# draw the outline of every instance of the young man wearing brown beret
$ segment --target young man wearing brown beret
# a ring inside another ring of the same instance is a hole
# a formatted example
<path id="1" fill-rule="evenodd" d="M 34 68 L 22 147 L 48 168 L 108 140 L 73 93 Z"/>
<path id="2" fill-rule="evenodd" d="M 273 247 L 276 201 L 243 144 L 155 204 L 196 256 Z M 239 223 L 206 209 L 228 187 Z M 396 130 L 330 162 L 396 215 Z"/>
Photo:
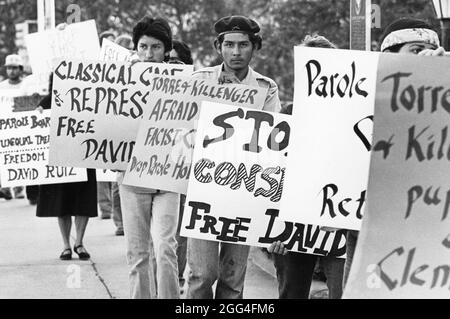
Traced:
<path id="1" fill-rule="evenodd" d="M 268 88 L 268 92 L 264 105 L 260 105 L 258 108 L 265 111 L 278 112 L 282 109 L 278 94 L 278 87 L 273 80 L 254 71 L 249 65 L 255 52 L 262 47 L 262 39 L 257 33 L 261 30 L 256 22 L 246 17 L 240 16 L 230 16 L 221 19 L 214 24 L 217 37 L 214 43 L 217 52 L 224 62 L 218 66 L 205 68 L 194 72 L 193 78 L 213 80 L 221 84 L 233 83 Z M 221 243 L 189 238 L 188 243 L 188 261 L 190 269 L 189 279 L 188 298 L 195 299 L 212 299 L 214 294 L 212 287 L 217 280 L 215 299 L 242 299 L 248 257 L 250 247 L 228 243 Z"/>

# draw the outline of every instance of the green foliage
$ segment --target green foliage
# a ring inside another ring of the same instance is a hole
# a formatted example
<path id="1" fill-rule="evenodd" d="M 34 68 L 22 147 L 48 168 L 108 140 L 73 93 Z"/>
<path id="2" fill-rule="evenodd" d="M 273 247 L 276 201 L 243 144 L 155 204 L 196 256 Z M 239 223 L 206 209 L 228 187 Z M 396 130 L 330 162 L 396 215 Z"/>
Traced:
<path id="1" fill-rule="evenodd" d="M 262 50 L 256 53 L 253 65 L 257 71 L 272 78 L 279 84 L 282 100 L 291 100 L 293 95 L 293 46 L 298 45 L 307 34 L 322 34 L 342 48 L 348 48 L 349 40 L 349 0 L 194 0 L 56 0 L 56 23 L 65 22 L 68 16 L 67 6 L 72 3 L 81 6 L 81 20 L 95 19 L 99 33 L 111 29 L 115 30 L 117 34 L 127 33 L 131 34 L 134 24 L 146 14 L 153 16 L 162 16 L 169 20 L 175 36 L 190 45 L 197 66 L 206 66 L 218 62 L 213 45 L 214 36 L 213 25 L 220 17 L 234 14 L 247 15 L 259 22 L 262 28 L 263 44 Z M 16 51 L 14 40 L 15 24 L 28 19 L 36 19 L 36 0 L 2 0 L 0 4 L 0 64 L 3 64 L 5 55 Z M 428 19 L 438 26 L 430 0 L 373 0 L 381 4 L 382 12 L 382 27 L 399 17 L 411 16 Z M 380 35 L 381 31 L 377 29 L 374 33 L 375 39 Z"/>

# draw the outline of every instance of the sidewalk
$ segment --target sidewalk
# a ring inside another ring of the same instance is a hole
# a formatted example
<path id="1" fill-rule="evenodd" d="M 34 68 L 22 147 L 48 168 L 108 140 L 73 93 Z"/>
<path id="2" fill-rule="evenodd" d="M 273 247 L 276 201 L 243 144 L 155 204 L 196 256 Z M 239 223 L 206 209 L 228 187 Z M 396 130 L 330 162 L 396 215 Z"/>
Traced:
<path id="1" fill-rule="evenodd" d="M 74 253 L 72 261 L 60 261 L 59 256 L 62 251 L 62 242 L 56 218 L 35 218 L 35 206 L 30 206 L 27 200 L 18 200 L 6 201 L 0 198 L 0 299 L 6 298 L 19 299 L 23 298 L 66 299 L 95 299 L 128 298 L 128 272 L 125 256 L 125 242 L 124 237 L 118 237 L 114 235 L 115 228 L 111 220 L 90 219 L 87 229 L 84 243 L 86 248 L 91 255 L 91 261 L 79 261 Z M 245 299 L 276 299 L 278 295 L 276 278 L 271 273 L 261 269 L 267 266 L 268 260 L 260 260 L 258 256 L 259 250 L 252 249 L 247 272 L 244 295 Z"/>
<path id="2" fill-rule="evenodd" d="M 276 270 L 273 261 L 260 249 L 252 246 L 251 253 L 249 259 L 254 264 L 275 279 L 276 279 Z M 325 282 L 317 281 L 313 280 L 311 286 L 310 295 L 310 299 L 328 299 L 328 288 Z"/>
<path id="3" fill-rule="evenodd" d="M 127 268 L 124 254 L 125 248 L 124 238 L 114 236 L 114 227 L 112 221 L 103 221 L 99 219 L 91 219 L 88 225 L 85 240 L 85 246 L 93 258 L 89 261 L 79 261 L 74 253 L 72 261 L 59 261 L 59 255 L 62 250 L 62 242 L 56 218 L 35 218 L 35 206 L 30 206 L 26 200 L 13 200 L 8 202 L 0 201 L 0 259 L 0 298 L 52 298 L 72 299 L 85 298 L 89 299 L 124 298 L 128 296 Z"/>

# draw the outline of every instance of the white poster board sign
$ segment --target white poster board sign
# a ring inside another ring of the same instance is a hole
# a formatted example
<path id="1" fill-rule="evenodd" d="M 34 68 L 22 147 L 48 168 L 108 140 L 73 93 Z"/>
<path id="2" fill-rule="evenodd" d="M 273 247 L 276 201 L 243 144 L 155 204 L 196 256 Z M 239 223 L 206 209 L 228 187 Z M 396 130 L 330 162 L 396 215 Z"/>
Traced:
<path id="1" fill-rule="evenodd" d="M 106 61 L 121 61 L 123 62 L 128 61 L 131 55 L 131 52 L 125 48 L 105 38 L 102 42 L 102 45 L 100 53 L 99 60 Z M 117 173 L 113 172 L 109 170 L 101 169 L 96 169 L 96 180 L 99 182 L 117 182 Z"/>
<path id="2" fill-rule="evenodd" d="M 193 71 L 193 66 L 156 63 L 137 63 L 133 65 L 123 62 L 105 62 L 70 59 L 58 61 L 54 74 L 52 110 L 52 121 L 51 134 L 50 161 L 52 165 L 68 165 L 76 167 L 121 170 L 125 171 L 134 147 L 140 122 L 153 96 L 151 91 L 154 75 L 163 74 L 189 76 Z"/>
<path id="3" fill-rule="evenodd" d="M 238 84 L 220 85 L 215 81 L 169 77 L 154 77 L 156 85 L 152 87 L 153 98 L 150 102 L 146 115 L 141 122 L 131 161 L 128 166 L 123 183 L 129 185 L 157 189 L 186 194 L 192 161 L 192 151 L 194 146 L 197 121 L 202 101 L 209 101 L 262 110 L 267 93 L 267 88 L 255 87 Z M 162 83 L 171 83 L 166 86 Z"/>
<path id="4" fill-rule="evenodd" d="M 446 173 L 450 170 L 448 141 L 450 104 L 448 98 L 450 83 L 447 73 L 441 71 L 450 69 L 450 59 L 439 57 L 424 57 L 388 54 L 380 57 L 375 116 L 374 141 L 368 189 L 368 207 L 358 241 L 344 297 L 348 298 L 385 299 L 428 299 L 433 298 L 450 299 L 450 181 Z M 423 95 L 419 92 L 430 92 Z"/>
<path id="5" fill-rule="evenodd" d="M 99 182 L 116 182 L 117 180 L 117 173 L 109 170 L 103 170 L 97 169 L 96 172 L 96 181 Z"/>
<path id="6" fill-rule="evenodd" d="M 330 255 L 341 257 L 345 254 L 345 239 L 343 231 L 332 233 L 321 230 L 319 226 L 306 225 L 289 222 L 282 222 L 278 217 L 280 200 L 282 195 L 285 175 L 285 159 L 288 154 L 291 116 L 203 101 L 201 110 L 193 158 L 192 169 L 181 229 L 182 236 L 207 240 L 263 247 L 267 247 L 279 240 L 285 243 L 287 249 L 298 252 L 320 255 Z"/>
<path id="7" fill-rule="evenodd" d="M 50 74 L 53 69 L 53 61 L 57 59 L 66 58 L 90 59 L 93 60 L 98 59 L 100 52 L 100 48 L 97 30 L 95 20 L 82 21 L 84 22 L 70 24 L 63 30 L 53 29 L 35 33 L 27 34 L 25 38 L 30 63 L 34 76 L 39 76 L 43 83 L 47 83 Z"/>
<path id="8" fill-rule="evenodd" d="M 102 42 L 102 45 L 99 57 L 100 60 L 105 61 L 126 61 L 130 58 L 131 54 L 131 52 L 125 48 L 105 38 Z"/>
<path id="9" fill-rule="evenodd" d="M 42 114 L 37 111 L 18 112 L 13 114 L 0 113 L 0 171 L 2 187 L 8 187 L 30 185 L 36 185 L 87 181 L 86 169 L 81 169 L 66 167 L 57 167 L 48 165 L 49 142 L 50 132 L 50 110 L 45 110 Z"/>
<path id="10" fill-rule="evenodd" d="M 285 220 L 345 229 L 359 230 L 361 226 L 367 187 L 373 124 L 373 114 L 375 99 L 375 87 L 379 54 L 368 52 L 300 47 L 295 47 L 295 89 L 291 141 L 285 192 L 282 200 L 280 217 Z M 298 205 L 302 206 L 304 214 L 298 214 Z"/>

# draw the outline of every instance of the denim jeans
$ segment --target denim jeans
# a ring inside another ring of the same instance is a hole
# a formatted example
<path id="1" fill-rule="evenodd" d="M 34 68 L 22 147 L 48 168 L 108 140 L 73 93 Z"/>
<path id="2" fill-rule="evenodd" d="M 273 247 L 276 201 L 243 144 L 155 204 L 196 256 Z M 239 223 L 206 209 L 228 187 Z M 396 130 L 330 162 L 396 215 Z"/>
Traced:
<path id="1" fill-rule="evenodd" d="M 343 273 L 345 260 L 334 257 L 320 257 L 318 256 L 291 252 L 284 256 L 280 255 L 274 255 L 274 262 L 277 273 L 277 277 L 279 285 L 279 299 L 309 299 L 313 273 L 318 258 L 322 258 L 322 263 L 327 281 L 327 286 L 329 290 L 329 299 L 339 299 L 342 297 L 343 289 L 342 285 L 343 281 Z"/>
<path id="2" fill-rule="evenodd" d="M 120 185 L 121 204 L 122 208 L 125 237 L 127 244 L 127 261 L 130 268 L 130 298 L 143 299 L 157 298 L 162 299 L 178 299 L 180 295 L 178 279 L 178 271 L 176 249 L 177 251 L 176 233 L 178 222 L 179 194 L 164 192 L 156 192 L 148 189 L 124 185 Z M 151 261 L 155 257 L 155 262 Z"/>
<path id="3" fill-rule="evenodd" d="M 344 274 L 343 282 L 344 288 L 345 288 L 350 272 L 354 254 L 356 248 L 359 231 L 353 231 L 349 230 L 348 232 L 347 230 L 346 243 L 346 252 L 347 258 L 345 263 Z"/>
<path id="4" fill-rule="evenodd" d="M 212 287 L 217 280 L 215 299 L 243 299 L 244 283 L 250 247 L 248 246 L 226 243 L 222 243 L 190 238 L 188 240 L 188 263 L 191 270 L 189 274 L 187 299 L 213 299 L 213 293 Z"/>
<path id="5" fill-rule="evenodd" d="M 112 197 L 111 182 L 97 182 L 97 197 L 102 217 L 111 217 L 112 213 Z"/>
<path id="6" fill-rule="evenodd" d="M 185 283 L 184 273 L 186 268 L 187 260 L 187 238 L 180 236 L 180 233 L 183 216 L 184 208 L 186 199 L 186 195 L 180 195 L 180 206 L 179 223 L 177 231 L 176 239 L 178 244 L 177 252 L 177 256 L 179 275 L 179 281 L 180 287 L 183 287 Z"/>
<path id="7" fill-rule="evenodd" d="M 123 229 L 122 213 L 121 208 L 119 189 L 117 182 L 97 182 L 97 196 L 102 216 L 106 217 L 110 217 L 112 215 L 114 223 L 117 229 Z"/>
<path id="8" fill-rule="evenodd" d="M 122 214 L 120 196 L 119 187 L 117 182 L 112 182 L 111 186 L 112 206 L 112 214 L 114 223 L 117 229 L 123 229 L 123 225 Z"/>

